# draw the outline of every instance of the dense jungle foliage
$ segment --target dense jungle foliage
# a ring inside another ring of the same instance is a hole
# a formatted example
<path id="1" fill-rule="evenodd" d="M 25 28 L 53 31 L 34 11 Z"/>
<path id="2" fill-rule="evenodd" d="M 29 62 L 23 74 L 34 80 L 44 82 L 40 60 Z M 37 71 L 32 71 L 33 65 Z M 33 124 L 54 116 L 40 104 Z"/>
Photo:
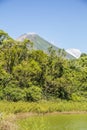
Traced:
<path id="1" fill-rule="evenodd" d="M 65 56 L 65 51 L 61 49 L 58 50 L 58 52 L 54 50 L 53 49 L 52 47 L 48 48 L 48 52 L 47 54 L 45 53 L 41 50 L 34 50 L 32 49 L 33 43 L 30 41 L 26 39 L 22 42 L 17 41 L 12 39 L 8 34 L 1 30 L 0 31 L 0 100 L 17 101 L 21 101 L 19 100 L 26 101 L 38 101 L 43 99 L 47 100 L 58 99 L 72 100 L 77 101 L 82 101 L 87 99 L 87 56 L 86 54 L 82 54 L 79 59 L 66 59 Z"/>

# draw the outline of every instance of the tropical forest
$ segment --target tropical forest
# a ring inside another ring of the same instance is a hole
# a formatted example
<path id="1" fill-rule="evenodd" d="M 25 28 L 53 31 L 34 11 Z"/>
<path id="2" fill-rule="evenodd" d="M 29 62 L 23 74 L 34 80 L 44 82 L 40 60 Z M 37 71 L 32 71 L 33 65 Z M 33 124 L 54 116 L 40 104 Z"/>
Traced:
<path id="1" fill-rule="evenodd" d="M 9 36 L 6 32 L 0 30 L 0 130 L 16 130 L 16 125 L 14 128 L 14 120 L 18 120 L 19 121 L 15 124 L 19 124 L 21 125 L 21 129 L 19 130 L 30 130 L 49 130 L 44 126 L 40 125 L 40 124 L 44 124 L 43 119 L 39 119 L 39 123 L 41 120 L 43 121 L 39 124 L 37 118 L 35 121 L 38 125 L 34 124 L 34 129 L 32 124 L 30 124 L 31 128 L 29 129 L 28 128 L 29 122 L 30 119 L 25 121 L 28 124 L 24 124 L 23 119 L 21 123 L 18 119 L 25 117 L 30 116 L 30 113 L 32 113 L 31 115 L 39 114 L 43 114 L 57 112 L 71 112 L 69 113 L 76 112 L 82 112 L 87 111 L 87 54 L 83 53 L 81 55 L 78 59 L 76 58 L 67 58 L 66 55 L 66 50 L 62 49 L 55 50 L 54 47 L 50 46 L 47 50 L 47 52 L 46 52 L 42 50 L 38 50 L 33 48 L 34 44 L 31 40 L 27 39 L 22 40 L 24 41 L 19 41 L 15 40 Z M 8 120 L 11 118 L 10 125 L 8 121 Z M 22 116 L 20 115 L 22 112 Z M 47 124 L 44 125 L 48 126 Z"/>
<path id="2" fill-rule="evenodd" d="M 12 39 L 8 34 L 1 30 L 0 33 L 0 100 L 15 101 L 13 102 L 20 101 L 27 101 L 29 102 L 33 101 L 33 102 L 41 100 L 49 100 L 56 99 L 54 100 L 60 99 L 78 101 L 86 101 L 87 99 L 87 54 L 83 53 L 81 55 L 79 59 L 68 59 L 64 56 L 66 56 L 66 52 L 62 49 L 55 50 L 50 46 L 47 53 L 41 50 L 35 50 L 31 48 L 33 48 L 33 44 L 30 40 L 26 39 L 22 42 L 17 41 Z"/>

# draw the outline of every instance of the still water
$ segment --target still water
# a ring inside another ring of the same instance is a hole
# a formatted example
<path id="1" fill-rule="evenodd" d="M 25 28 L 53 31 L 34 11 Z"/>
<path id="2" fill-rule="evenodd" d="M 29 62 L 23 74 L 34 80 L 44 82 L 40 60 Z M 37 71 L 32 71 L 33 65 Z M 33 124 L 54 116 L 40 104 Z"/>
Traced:
<path id="1" fill-rule="evenodd" d="M 20 120 L 19 123 L 21 127 L 22 128 L 28 130 L 87 130 L 87 115 L 85 114 L 64 114 L 58 115 L 58 114 L 56 115 L 50 115 L 40 116 L 30 117 L 26 119 Z"/>

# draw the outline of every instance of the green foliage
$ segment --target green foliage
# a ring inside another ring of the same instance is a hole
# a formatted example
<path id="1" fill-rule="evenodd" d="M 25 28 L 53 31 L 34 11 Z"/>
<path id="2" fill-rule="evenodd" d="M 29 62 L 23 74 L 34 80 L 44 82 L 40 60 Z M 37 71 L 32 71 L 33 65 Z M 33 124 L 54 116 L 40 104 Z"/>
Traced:
<path id="1" fill-rule="evenodd" d="M 4 99 L 4 95 L 2 90 L 0 90 L 0 100 L 3 100 Z"/>
<path id="2" fill-rule="evenodd" d="M 42 92 L 41 88 L 36 86 L 33 86 L 27 89 L 26 90 L 26 97 L 27 101 L 36 101 L 41 100 L 42 96 Z"/>
<path id="3" fill-rule="evenodd" d="M 7 33 L 2 30 L 0 30 L 0 43 L 1 45 L 3 41 L 9 39 L 10 38 Z"/>
<path id="4" fill-rule="evenodd" d="M 4 96 L 6 100 L 17 102 L 16 101 L 24 100 L 26 95 L 25 93 L 22 89 L 15 87 L 17 88 L 6 87 L 4 90 Z"/>
<path id="5" fill-rule="evenodd" d="M 18 81 L 19 85 L 18 83 L 19 87 L 23 88 L 24 87 L 29 87 L 30 85 L 30 81 L 32 85 L 33 84 L 38 84 L 39 80 L 40 72 L 41 74 L 41 69 L 38 63 L 39 62 L 34 61 L 36 60 L 33 60 L 29 61 L 28 62 L 26 61 L 20 62 L 22 63 L 14 67 L 13 72 L 14 78 Z"/>
<path id="6" fill-rule="evenodd" d="M 37 101 L 41 99 L 57 98 L 69 100 L 71 99 L 74 100 L 76 99 L 73 97 L 78 97 L 78 93 L 81 98 L 80 100 L 83 100 L 82 97 L 86 99 L 87 98 L 86 94 L 87 90 L 87 56 L 86 54 L 82 54 L 80 58 L 71 60 L 65 59 L 65 54 L 66 56 L 64 49 L 55 50 L 53 47 L 49 47 L 48 50 L 48 54 L 47 54 L 41 50 L 33 50 L 33 44 L 30 40 L 26 39 L 22 42 L 20 42 L 16 41 L 11 38 L 10 38 L 8 34 L 1 30 L 0 31 L 0 100 L 6 100 L 17 101 L 22 100 L 33 101 Z M 72 96 L 74 92 L 77 96 Z"/>
<path id="7" fill-rule="evenodd" d="M 79 112 L 77 111 L 81 112 L 79 111 L 83 112 L 81 111 L 86 112 L 87 110 L 87 101 L 84 101 L 84 102 L 80 100 L 79 102 L 77 101 L 71 101 L 59 100 L 49 101 L 43 100 L 45 101 L 35 102 L 24 102 L 22 101 L 18 102 L 14 102 L 0 101 L 0 112 L 3 113 L 9 114 L 12 113 L 22 113 L 20 112 L 25 113 L 23 112 L 27 113 L 26 112 L 30 113 L 28 112 L 39 113 L 37 114 L 41 113 L 45 114 L 45 113 L 60 112 Z"/>

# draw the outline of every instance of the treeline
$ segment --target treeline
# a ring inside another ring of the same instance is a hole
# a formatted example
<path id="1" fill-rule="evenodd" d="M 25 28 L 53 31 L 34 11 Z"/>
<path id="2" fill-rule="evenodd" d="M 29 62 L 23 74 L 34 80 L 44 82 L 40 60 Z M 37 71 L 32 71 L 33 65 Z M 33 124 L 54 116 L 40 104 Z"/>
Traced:
<path id="1" fill-rule="evenodd" d="M 58 52 L 54 50 L 53 49 L 52 47 L 48 48 L 48 52 L 47 54 L 40 50 L 34 50 L 32 49 L 33 43 L 27 39 L 22 42 L 20 42 L 13 40 L 10 36 L 9 38 L 8 34 L 1 30 L 0 33 L 0 100 L 19 101 L 21 100 L 26 101 L 37 101 L 43 99 L 47 100 L 56 99 L 64 99 L 68 100 L 81 101 L 86 100 L 87 96 L 87 56 L 86 54 L 82 54 L 80 58 L 71 60 L 65 58 L 65 51 L 60 49 L 59 48 Z"/>

